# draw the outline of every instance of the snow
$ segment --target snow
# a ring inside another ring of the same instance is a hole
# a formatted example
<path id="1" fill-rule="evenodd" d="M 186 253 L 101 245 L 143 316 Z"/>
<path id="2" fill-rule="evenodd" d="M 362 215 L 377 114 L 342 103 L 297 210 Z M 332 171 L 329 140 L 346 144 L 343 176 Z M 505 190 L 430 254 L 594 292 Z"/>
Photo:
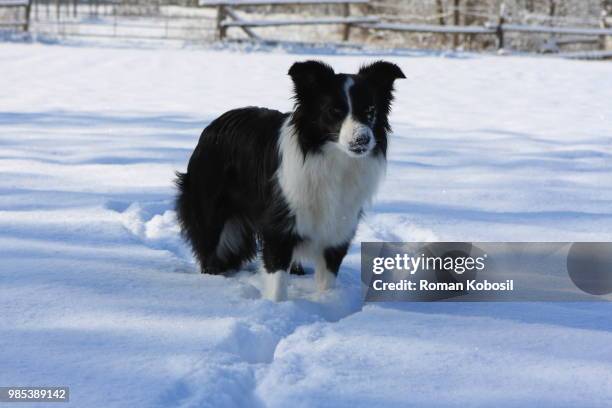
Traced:
<path id="1" fill-rule="evenodd" d="M 550 59 L 457 55 L 453 58 L 386 56 L 401 67 L 409 79 L 397 83 L 397 98 L 391 120 L 394 127 L 386 180 L 359 230 L 334 291 L 318 295 L 311 276 L 291 277 L 288 302 L 274 303 L 261 298 L 262 282 L 255 263 L 233 277 L 200 276 L 184 243 L 180 240 L 172 206 L 174 170 L 183 170 L 202 128 L 220 113 L 239 106 L 258 105 L 287 110 L 291 108 L 287 70 L 291 63 L 311 56 L 286 53 L 242 53 L 205 49 L 129 48 L 4 43 L 0 45 L 0 369 L 0 385 L 70 385 L 70 406 L 82 407 L 383 406 L 608 406 L 612 396 L 612 310 L 608 303 L 420 304 L 379 304 L 362 306 L 359 276 L 359 242 L 371 240 L 576 241 L 611 241 L 612 164 L 612 80 L 609 63 Z M 338 70 L 351 72 L 373 56 L 323 56 Z"/>

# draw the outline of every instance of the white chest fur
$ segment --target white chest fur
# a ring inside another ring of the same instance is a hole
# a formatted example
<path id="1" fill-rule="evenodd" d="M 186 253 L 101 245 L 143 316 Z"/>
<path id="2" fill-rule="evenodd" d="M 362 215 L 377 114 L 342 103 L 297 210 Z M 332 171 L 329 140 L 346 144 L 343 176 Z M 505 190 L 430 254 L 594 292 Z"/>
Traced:
<path id="1" fill-rule="evenodd" d="M 326 143 L 321 154 L 310 154 L 305 159 L 298 143 L 297 136 L 292 126 L 286 122 L 282 129 L 279 142 L 281 161 L 277 176 L 282 191 L 296 219 L 296 232 L 301 236 L 321 246 L 332 246 L 344 243 L 351 239 L 359 220 L 359 212 L 372 198 L 385 171 L 386 161 L 381 156 L 351 157 L 333 143 Z"/>

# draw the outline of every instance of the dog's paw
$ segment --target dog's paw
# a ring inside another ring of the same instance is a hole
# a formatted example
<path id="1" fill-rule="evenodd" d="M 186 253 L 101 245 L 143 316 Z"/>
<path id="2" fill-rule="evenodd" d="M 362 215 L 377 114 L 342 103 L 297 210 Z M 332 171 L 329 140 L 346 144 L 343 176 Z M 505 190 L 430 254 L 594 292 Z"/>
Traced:
<path id="1" fill-rule="evenodd" d="M 263 296 L 269 300 L 278 302 L 282 301 L 287 300 L 287 272 L 279 270 L 273 273 L 264 272 L 264 287 Z"/>
<path id="2" fill-rule="evenodd" d="M 326 270 L 316 270 L 315 273 L 315 282 L 318 290 L 321 292 L 335 288 L 336 275 Z"/>
<path id="3" fill-rule="evenodd" d="M 220 268 L 212 266 L 204 266 L 206 267 L 201 267 L 201 273 L 204 274 L 218 275 L 223 273 L 223 269 L 222 271 Z"/>

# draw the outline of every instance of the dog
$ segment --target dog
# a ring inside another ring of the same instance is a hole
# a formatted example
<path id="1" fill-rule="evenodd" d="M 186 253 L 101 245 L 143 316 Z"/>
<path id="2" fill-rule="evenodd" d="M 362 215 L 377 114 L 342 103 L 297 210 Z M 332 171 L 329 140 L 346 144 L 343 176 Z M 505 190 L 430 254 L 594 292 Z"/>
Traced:
<path id="1" fill-rule="evenodd" d="M 177 173 L 176 183 L 178 190 L 176 205 L 177 216 L 184 238 L 189 242 L 200 265 L 202 273 L 221 274 L 240 268 L 242 264 L 255 258 L 259 247 L 265 271 L 264 297 L 277 301 L 287 299 L 287 272 L 303 273 L 302 262 L 311 260 L 315 267 L 315 280 L 319 291 L 333 287 L 339 268 L 353 238 L 365 205 L 371 200 L 386 169 L 387 136 L 391 129 L 388 121 L 396 79 L 406 78 L 396 64 L 380 61 L 361 67 L 357 74 L 338 74 L 327 64 L 313 60 L 293 63 L 288 72 L 294 84 L 294 109 L 290 114 L 255 106 L 228 111 L 213 121 L 203 131 L 188 164 L 187 173 Z"/>

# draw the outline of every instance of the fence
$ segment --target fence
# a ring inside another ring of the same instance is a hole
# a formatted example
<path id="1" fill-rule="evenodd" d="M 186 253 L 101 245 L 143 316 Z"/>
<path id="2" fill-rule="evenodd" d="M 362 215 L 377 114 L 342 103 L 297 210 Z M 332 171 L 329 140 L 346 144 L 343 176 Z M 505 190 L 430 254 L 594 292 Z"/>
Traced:
<path id="1" fill-rule="evenodd" d="M 500 23 L 496 25 L 472 26 L 448 26 L 389 23 L 361 24 L 362 27 L 375 30 L 385 30 L 407 32 L 445 34 L 493 35 L 497 37 L 498 50 L 505 48 L 505 35 L 508 33 L 538 33 L 560 35 L 573 35 L 591 37 L 597 37 L 596 42 L 602 41 L 607 36 L 612 36 L 612 28 L 599 28 L 551 27 L 546 26 L 506 24 L 500 18 Z M 580 39 L 572 39 L 572 42 L 580 42 Z M 600 46 L 605 49 L 605 44 Z"/>
<path id="2" fill-rule="evenodd" d="M 0 27 L 5 27 L 22 29 L 28 32 L 30 21 L 31 0 L 0 0 L 0 9 L 13 9 L 17 11 L 17 14 L 20 14 L 20 18 L 13 20 L 8 20 L 6 21 L 0 20 Z M 19 13 L 19 10 L 22 10 L 22 13 Z"/>
<path id="3" fill-rule="evenodd" d="M 369 4 L 369 0 L 199 0 L 200 7 L 217 7 L 217 38 L 221 40 L 227 38 L 227 28 L 232 27 L 241 28 L 250 38 L 258 40 L 262 38 L 252 29 L 275 26 L 341 24 L 345 25 L 343 40 L 347 41 L 349 37 L 349 31 L 352 26 L 376 32 L 385 31 L 393 31 L 407 33 L 420 33 L 452 35 L 454 39 L 453 43 L 458 45 L 458 35 L 482 36 L 495 36 L 498 49 L 504 49 L 506 45 L 506 35 L 511 33 L 532 34 L 547 34 L 554 38 L 558 36 L 575 36 L 562 39 L 555 39 L 555 45 L 586 43 L 586 44 L 596 44 L 600 50 L 605 50 L 607 46 L 606 38 L 612 35 L 612 29 L 608 26 L 606 14 L 602 15 L 601 28 L 569 27 L 560 27 L 537 25 L 508 24 L 503 3 L 496 21 L 481 25 L 441 25 L 396 23 L 384 20 L 379 16 L 358 16 L 349 17 L 350 4 Z M 315 4 L 343 4 L 345 8 L 344 16 L 322 18 L 273 20 L 275 19 L 246 20 L 238 15 L 234 10 L 239 7 L 267 6 L 284 5 L 296 5 L 305 6 Z M 455 22 L 459 21 L 456 14 L 457 10 L 453 10 L 453 15 Z"/>
<path id="4" fill-rule="evenodd" d="M 217 21 L 218 39 L 222 40 L 226 38 L 227 29 L 230 27 L 237 27 L 241 29 L 251 38 L 259 39 L 259 36 L 250 28 L 257 27 L 269 27 L 311 25 L 335 25 L 340 24 L 344 25 L 342 40 L 347 42 L 349 39 L 351 26 L 363 23 L 370 23 L 377 22 L 379 18 L 362 16 L 354 17 L 350 17 L 350 4 L 367 4 L 369 0 L 199 0 L 199 7 L 217 7 Z M 341 5 L 343 8 L 343 12 L 342 16 L 311 18 L 272 20 L 268 19 L 264 20 L 245 20 L 238 16 L 235 9 L 239 7 L 272 6 L 294 6 L 329 5 L 331 4 Z"/>
<path id="5" fill-rule="evenodd" d="M 237 37 L 228 34 L 228 30 L 237 30 L 253 41 L 270 40 L 263 35 L 270 27 L 311 26 L 338 26 L 343 29 L 338 39 L 345 43 L 349 40 L 353 29 L 359 31 L 358 41 L 364 42 L 385 32 L 408 33 L 419 33 L 453 37 L 453 45 L 459 44 L 459 36 L 491 38 L 498 50 L 507 48 L 507 35 L 521 36 L 538 35 L 548 37 L 553 45 L 547 44 L 549 51 L 559 51 L 560 46 L 568 44 L 588 44 L 602 51 L 607 50 L 602 56 L 612 56 L 612 29 L 606 16 L 602 15 L 599 28 L 570 26 L 564 27 L 535 24 L 516 24 L 507 17 L 503 5 L 497 16 L 483 14 L 489 21 L 483 24 L 459 25 L 457 18 L 454 25 L 443 24 L 443 18 L 455 16 L 456 10 L 452 10 L 443 16 L 437 15 L 430 18 L 441 19 L 439 24 L 421 24 L 397 22 L 400 18 L 385 14 L 369 15 L 365 8 L 373 3 L 369 0 L 199 0 L 198 7 L 161 6 L 162 1 L 145 3 L 151 9 L 146 12 L 127 8 L 135 6 L 116 0 L 0 0 L 0 8 L 7 7 L 24 9 L 24 20 L 0 22 L 0 26 L 16 27 L 31 31 L 34 24 L 34 32 L 68 36 L 113 37 L 141 39 L 198 40 L 206 42 L 217 40 L 230 40 Z M 333 6 L 334 14 L 313 17 L 309 7 L 316 7 L 320 11 L 320 6 Z M 329 41 L 331 35 L 328 31 L 323 41 Z"/>
<path id="6" fill-rule="evenodd" d="M 32 26 L 31 31 L 37 35 L 65 37 L 90 37 L 104 39 L 155 40 L 213 42 L 215 33 L 215 12 L 201 9 L 171 6 L 161 7 L 150 2 L 144 5 L 126 4 L 116 0 L 69 1 L 65 0 L 33 0 L 31 14 Z"/>

